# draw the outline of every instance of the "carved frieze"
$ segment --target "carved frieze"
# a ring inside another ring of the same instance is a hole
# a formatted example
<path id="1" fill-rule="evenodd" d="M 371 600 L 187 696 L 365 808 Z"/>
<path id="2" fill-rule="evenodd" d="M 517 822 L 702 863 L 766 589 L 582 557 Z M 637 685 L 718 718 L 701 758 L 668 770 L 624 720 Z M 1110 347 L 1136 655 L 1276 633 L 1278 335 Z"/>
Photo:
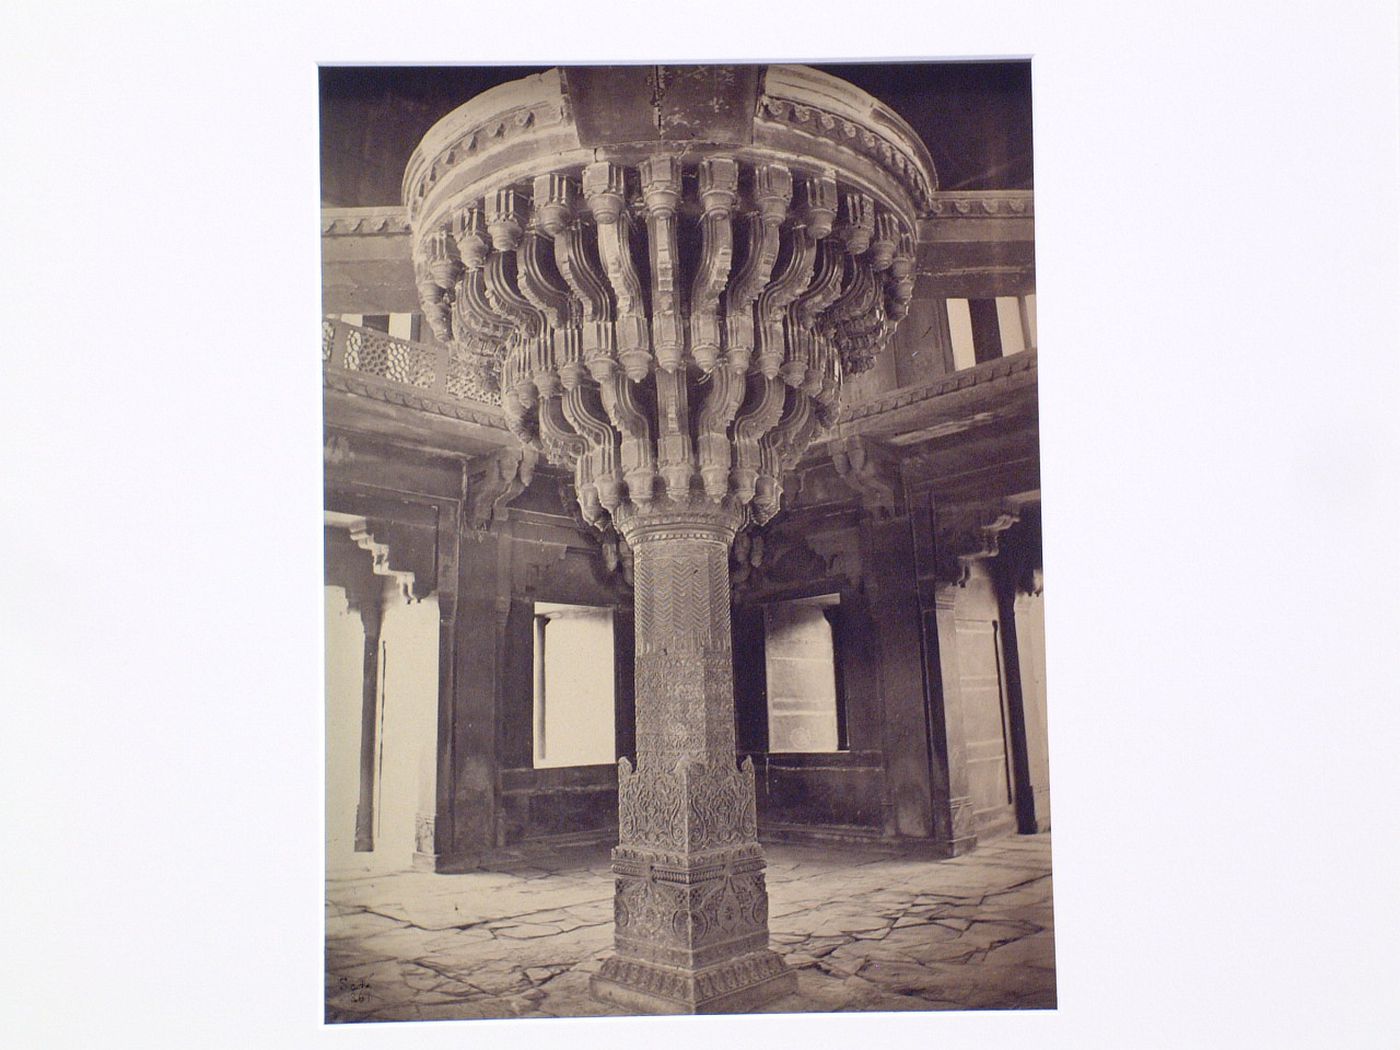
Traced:
<path id="1" fill-rule="evenodd" d="M 742 767 L 735 769 L 733 761 L 713 761 L 684 758 L 672 766 L 653 764 L 634 771 L 626 758 L 619 760 L 619 789 L 620 845 L 681 853 L 691 853 L 752 842 L 757 834 L 752 759 L 746 758 Z"/>
<path id="2" fill-rule="evenodd" d="M 764 876 L 760 871 L 730 872 L 698 882 L 670 882 L 646 876 L 619 876 L 616 881 L 614 916 L 618 945 L 634 958 L 670 966 L 702 967 L 733 957 L 737 951 L 761 950 L 767 946 L 767 905 Z"/>
<path id="3" fill-rule="evenodd" d="M 1016 217 L 1032 217 L 1034 213 L 1034 197 L 1032 191 L 993 190 L 989 191 L 940 191 L 934 194 L 928 210 L 933 216 L 968 217 L 973 218 L 991 216 Z"/>
<path id="4" fill-rule="evenodd" d="M 594 994 L 633 1007 L 648 999 L 667 1004 L 661 1008 L 696 1013 L 737 1012 L 752 1008 L 778 996 L 796 991 L 796 975 L 786 969 L 780 955 L 762 948 L 697 971 L 670 967 L 623 956 L 607 958 L 591 982 Z"/>
<path id="5" fill-rule="evenodd" d="M 929 210 L 936 184 L 930 176 L 931 170 L 916 157 L 908 142 L 897 141 L 895 137 L 855 118 L 818 107 L 806 102 L 767 95 L 760 101 L 760 115 L 765 119 L 780 122 L 848 148 L 856 150 L 890 170 L 923 210 Z"/>

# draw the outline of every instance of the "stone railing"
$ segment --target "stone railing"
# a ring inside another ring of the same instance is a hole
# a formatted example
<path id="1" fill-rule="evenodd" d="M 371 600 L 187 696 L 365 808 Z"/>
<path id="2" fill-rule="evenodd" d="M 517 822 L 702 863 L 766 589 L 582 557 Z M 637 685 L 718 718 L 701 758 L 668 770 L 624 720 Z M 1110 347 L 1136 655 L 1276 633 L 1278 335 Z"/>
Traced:
<path id="1" fill-rule="evenodd" d="M 323 369 L 367 376 L 433 397 L 499 407 L 501 403 L 500 394 L 486 390 L 451 353 L 451 348 L 445 345 L 428 345 L 392 336 L 380 331 L 348 324 L 334 318 L 323 318 L 321 357 Z"/>
<path id="2" fill-rule="evenodd" d="M 450 358 L 450 347 L 414 342 L 328 317 L 323 319 L 321 356 L 323 369 L 339 378 L 330 385 L 341 387 L 344 379 L 370 380 L 369 384 L 352 383 L 352 392 L 398 403 L 413 404 L 425 410 L 459 416 L 454 404 L 479 419 L 484 413 L 496 427 L 505 425 L 497 419 L 501 403 L 500 394 L 483 389 L 466 369 Z M 1038 355 L 1034 349 L 942 374 L 930 380 L 858 399 L 843 407 L 839 427 L 843 433 L 863 433 L 880 417 L 974 387 L 1002 385 L 1035 375 Z"/>

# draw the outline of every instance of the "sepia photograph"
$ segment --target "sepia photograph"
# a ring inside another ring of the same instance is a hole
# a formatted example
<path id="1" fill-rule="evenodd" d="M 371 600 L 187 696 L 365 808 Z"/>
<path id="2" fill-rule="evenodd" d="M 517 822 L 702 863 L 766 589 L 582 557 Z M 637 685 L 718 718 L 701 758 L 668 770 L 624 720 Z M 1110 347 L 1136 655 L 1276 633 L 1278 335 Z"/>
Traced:
<path id="1" fill-rule="evenodd" d="M 709 1013 L 1054 1009 L 1056 1002 L 1048 700 L 1041 527 L 1031 74 L 1027 60 L 940 63 L 475 67 L 324 66 L 319 70 L 325 587 L 325 1019 L 330 1022 Z"/>
<path id="2" fill-rule="evenodd" d="M 1391 0 L 1286 5 L 1009 0 L 839 8 L 802 3 L 444 5 L 413 0 L 312 0 L 292 6 L 17 0 L 0 34 L 5 121 L 0 517 L 8 555 L 1 599 L 0 1043 L 18 1050 L 496 1050 L 972 1050 L 1393 1049 L 1398 1046 L 1400 696 L 1384 665 L 1400 636 L 1400 310 L 1400 26 Z"/>

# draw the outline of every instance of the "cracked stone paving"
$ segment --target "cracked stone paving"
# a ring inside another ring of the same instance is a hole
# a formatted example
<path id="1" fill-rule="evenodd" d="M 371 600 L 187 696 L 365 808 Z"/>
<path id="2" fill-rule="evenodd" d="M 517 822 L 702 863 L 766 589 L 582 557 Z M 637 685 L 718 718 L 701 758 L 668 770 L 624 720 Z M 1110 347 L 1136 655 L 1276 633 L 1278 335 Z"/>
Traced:
<path id="1" fill-rule="evenodd" d="M 939 861 L 832 848 L 786 845 L 766 845 L 772 946 L 798 974 L 798 992 L 765 1006 L 761 1012 L 1044 1009 L 1056 1007 L 1050 835 L 992 839 L 965 856 Z M 590 846 L 493 865 L 493 869 L 451 875 L 411 872 L 335 871 L 328 876 L 326 911 L 326 1021 L 331 1022 L 594 1016 L 629 1012 L 589 998 L 588 981 L 612 948 L 613 885 L 607 848 Z"/>

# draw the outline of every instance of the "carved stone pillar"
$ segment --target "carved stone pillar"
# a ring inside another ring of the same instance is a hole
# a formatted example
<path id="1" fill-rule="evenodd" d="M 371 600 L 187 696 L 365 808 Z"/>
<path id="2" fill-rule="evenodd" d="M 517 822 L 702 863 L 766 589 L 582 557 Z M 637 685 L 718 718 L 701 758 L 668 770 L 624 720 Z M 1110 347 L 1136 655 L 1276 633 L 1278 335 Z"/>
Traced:
<path id="1" fill-rule="evenodd" d="M 523 449 L 520 475 L 536 454 L 571 469 L 581 518 L 630 548 L 636 601 L 636 764 L 619 762 L 620 841 L 614 855 L 617 951 L 592 981 L 594 995 L 641 1010 L 694 1012 L 743 1010 L 795 989 L 795 979 L 767 946 L 767 902 L 756 832 L 753 771 L 735 763 L 728 549 L 739 531 L 761 527 L 780 510 L 784 480 L 813 441 L 836 425 L 845 377 L 870 369 L 908 309 L 913 287 L 914 235 L 936 182 L 928 152 L 896 115 L 851 85 L 804 67 L 772 66 L 760 80 L 739 67 L 652 67 L 645 99 L 635 91 L 636 70 L 553 71 L 490 91 L 443 118 L 420 143 L 405 172 L 404 197 L 414 232 L 414 261 L 425 314 L 454 364 L 501 394 L 503 419 Z M 865 449 L 853 446 L 846 458 L 861 477 Z M 499 481 L 514 477 L 503 458 Z"/>
<path id="2" fill-rule="evenodd" d="M 735 1012 L 796 990 L 796 977 L 769 948 L 763 855 L 757 841 L 753 766 L 748 758 L 739 769 L 735 756 L 728 550 L 741 516 L 715 508 L 678 506 L 635 519 L 622 528 L 635 553 L 636 603 L 637 761 L 635 770 L 625 758 L 619 761 L 620 844 L 614 849 L 616 950 L 592 981 L 594 995 L 623 1005 L 651 1011 Z"/>

